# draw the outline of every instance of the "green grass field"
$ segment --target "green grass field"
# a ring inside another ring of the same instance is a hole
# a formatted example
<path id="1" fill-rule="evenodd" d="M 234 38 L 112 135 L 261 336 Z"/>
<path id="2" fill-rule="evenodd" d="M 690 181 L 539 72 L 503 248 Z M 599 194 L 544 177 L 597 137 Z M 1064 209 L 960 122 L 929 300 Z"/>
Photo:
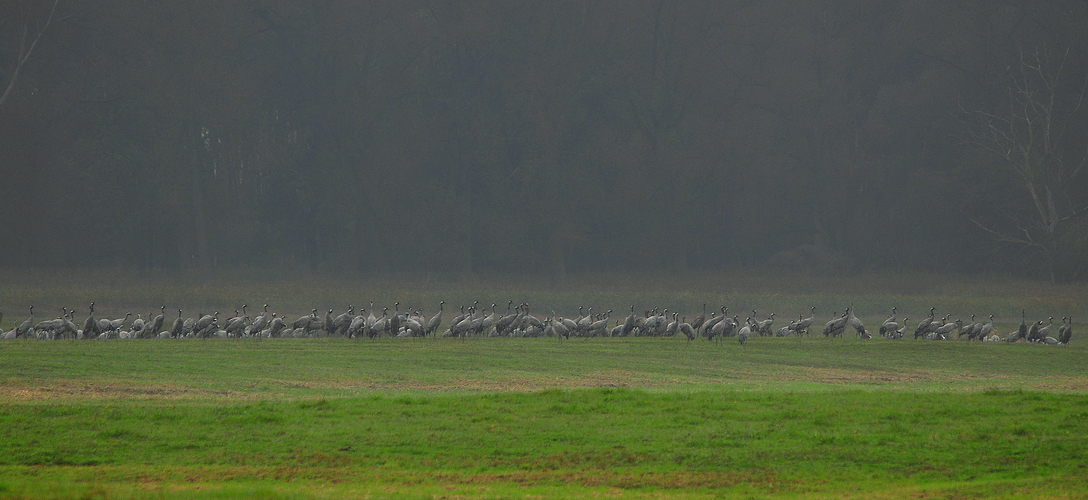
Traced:
<path id="1" fill-rule="evenodd" d="M 571 340 L 482 338 L 360 341 L 318 339 L 62 342 L 12 341 L 0 344 L 0 498 L 764 498 L 1085 498 L 1088 494 L 1088 349 L 954 342 L 756 338 L 746 345 L 660 338 Z"/>
<path id="2" fill-rule="evenodd" d="M 0 342 L 0 498 L 449 498 L 1088 498 L 1088 345 L 1078 324 L 1070 347 L 942 342 L 804 338 L 754 338 L 746 345 L 654 338 L 556 340 L 495 338 L 355 341 L 336 339 Z M 1025 308 L 1030 320 L 1056 316 L 1088 317 L 1088 287 L 988 278 L 912 275 L 776 276 L 744 272 L 711 276 L 600 276 L 559 283 L 490 277 L 452 283 L 421 276 L 399 281 L 285 280 L 235 274 L 190 281 L 176 276 L 27 272 L 0 274 L 0 329 L 20 323 L 32 303 L 40 321 L 59 314 L 60 307 L 78 307 L 77 321 L 93 299 L 100 318 L 183 307 L 187 315 L 265 303 L 289 317 L 320 308 L 367 304 L 433 308 L 443 299 L 451 312 L 458 304 L 527 301 L 540 313 L 575 314 L 580 304 L 601 309 L 668 307 L 692 318 L 706 301 L 712 309 L 723 303 L 739 314 L 777 311 L 780 325 L 815 304 L 819 323 L 851 302 L 872 330 L 892 307 L 918 320 L 933 306 L 956 317 L 996 314 L 1000 333 L 1011 331 Z"/>

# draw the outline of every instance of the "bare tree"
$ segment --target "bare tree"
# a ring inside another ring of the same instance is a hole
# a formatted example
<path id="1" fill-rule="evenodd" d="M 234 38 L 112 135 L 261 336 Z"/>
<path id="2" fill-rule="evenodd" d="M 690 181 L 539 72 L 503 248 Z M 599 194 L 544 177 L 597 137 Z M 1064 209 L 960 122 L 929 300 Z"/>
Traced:
<path id="1" fill-rule="evenodd" d="M 1063 278 L 1057 274 L 1059 244 L 1070 223 L 1088 212 L 1088 202 L 1075 186 L 1088 162 L 1084 128 L 1076 128 L 1083 123 L 1082 106 L 1088 86 L 1088 74 L 1083 78 L 1073 78 L 1068 49 L 1059 58 L 1041 49 L 1028 54 L 1020 50 L 1018 61 L 1007 68 L 1007 78 L 1000 101 L 993 111 L 962 110 L 976 122 L 967 136 L 969 144 L 998 158 L 1002 168 L 1009 169 L 1029 200 L 1024 206 L 1007 210 L 997 207 L 1005 220 L 1002 227 L 970 217 L 973 222 L 1000 242 L 1024 246 L 1036 250 L 1043 257 L 1046 270 L 1052 283 Z"/>
<path id="2" fill-rule="evenodd" d="M 3 94 L 0 94 L 0 106 L 2 106 L 8 98 L 16 84 L 23 67 L 31 57 L 38 43 L 42 36 L 48 28 L 54 16 L 59 0 L 55 0 L 44 22 L 40 27 L 32 28 L 32 20 L 36 20 L 33 15 L 28 15 L 22 27 L 22 33 L 18 40 L 19 42 L 19 48 L 9 82 L 6 86 Z"/>

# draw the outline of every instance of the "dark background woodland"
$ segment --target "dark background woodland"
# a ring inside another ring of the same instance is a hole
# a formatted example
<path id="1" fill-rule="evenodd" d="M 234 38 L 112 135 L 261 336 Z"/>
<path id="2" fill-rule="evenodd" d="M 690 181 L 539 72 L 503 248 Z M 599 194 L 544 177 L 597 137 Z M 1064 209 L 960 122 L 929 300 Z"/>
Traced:
<path id="1" fill-rule="evenodd" d="M 0 268 L 125 268 L 144 271 L 250 268 L 362 276 L 424 270 L 458 277 L 480 273 L 695 272 L 750 267 L 827 271 L 876 270 L 973 273 L 1005 272 L 1057 281 L 1088 280 L 1088 173 L 1084 173 L 1088 120 L 1081 104 L 1088 67 L 1088 1 L 731 1 L 340 1 L 212 0 L 208 1 L 2 0 L 0 4 L 0 85 L 11 90 L 0 103 Z"/>

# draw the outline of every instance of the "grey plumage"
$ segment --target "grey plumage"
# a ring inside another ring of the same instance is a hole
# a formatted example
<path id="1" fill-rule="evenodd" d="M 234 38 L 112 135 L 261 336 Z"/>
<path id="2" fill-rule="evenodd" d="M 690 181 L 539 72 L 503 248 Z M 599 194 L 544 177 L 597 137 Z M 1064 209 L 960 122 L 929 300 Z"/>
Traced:
<path id="1" fill-rule="evenodd" d="M 832 337 L 841 336 L 848 321 L 848 316 L 845 311 L 840 317 L 832 319 L 826 323 L 823 332 L 826 337 Z"/>
<path id="2" fill-rule="evenodd" d="M 929 316 L 921 321 L 915 331 L 914 337 L 917 339 L 924 336 L 927 332 L 929 327 L 933 322 L 936 316 L 934 316 L 936 308 L 931 308 Z"/>
<path id="3" fill-rule="evenodd" d="M 34 323 L 34 315 L 33 311 L 34 307 L 32 304 L 29 308 L 30 312 L 30 316 L 25 320 L 19 326 L 15 328 L 15 337 L 17 338 L 21 336 L 27 335 Z"/>
<path id="4" fill-rule="evenodd" d="M 1063 317 L 1063 325 L 1059 328 L 1058 337 L 1058 341 L 1063 344 L 1067 346 L 1071 339 L 1072 333 L 1072 329 L 1071 324 L 1072 320 L 1071 317 Z"/>
<path id="5" fill-rule="evenodd" d="M 439 311 L 427 321 L 425 330 L 425 334 L 429 335 L 433 335 L 435 331 L 439 328 L 442 322 L 442 318 L 444 310 L 444 299 L 439 304 Z"/>

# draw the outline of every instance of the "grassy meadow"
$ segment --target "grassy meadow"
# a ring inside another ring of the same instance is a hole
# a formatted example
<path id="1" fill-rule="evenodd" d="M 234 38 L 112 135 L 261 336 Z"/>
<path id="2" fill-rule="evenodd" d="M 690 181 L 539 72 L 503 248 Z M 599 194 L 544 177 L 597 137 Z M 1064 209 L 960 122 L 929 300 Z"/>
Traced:
<path id="1" fill-rule="evenodd" d="M 905 498 L 1088 498 L 1088 345 L 1078 331 L 1069 347 L 943 342 L 805 338 L 754 338 L 746 345 L 667 338 L 521 339 L 244 339 L 82 342 L 0 341 L 0 498 Z M 275 302 L 292 314 L 339 302 L 413 303 L 512 298 L 563 309 L 585 305 L 615 307 L 628 302 L 697 312 L 702 303 L 722 301 L 736 308 L 801 312 L 811 304 L 842 308 L 843 301 L 867 308 L 866 322 L 873 326 L 890 306 L 1017 315 L 1022 307 L 1034 315 L 1082 315 L 1085 294 L 1081 287 L 979 280 L 964 288 L 925 287 L 926 279 L 911 276 L 903 290 L 885 290 L 873 280 L 819 292 L 817 279 L 778 291 L 749 277 L 736 277 L 737 289 L 709 280 L 690 290 L 640 291 L 636 279 L 596 292 L 588 283 L 517 290 L 497 283 L 457 286 L 439 283 L 403 290 L 339 282 L 315 289 L 289 283 L 238 285 L 129 285 L 114 289 L 25 282 L 0 289 L 5 329 L 26 315 L 12 312 L 28 302 L 43 308 L 94 300 L 109 310 L 147 308 L 165 300 L 167 307 L 224 308 L 236 302 Z"/>

